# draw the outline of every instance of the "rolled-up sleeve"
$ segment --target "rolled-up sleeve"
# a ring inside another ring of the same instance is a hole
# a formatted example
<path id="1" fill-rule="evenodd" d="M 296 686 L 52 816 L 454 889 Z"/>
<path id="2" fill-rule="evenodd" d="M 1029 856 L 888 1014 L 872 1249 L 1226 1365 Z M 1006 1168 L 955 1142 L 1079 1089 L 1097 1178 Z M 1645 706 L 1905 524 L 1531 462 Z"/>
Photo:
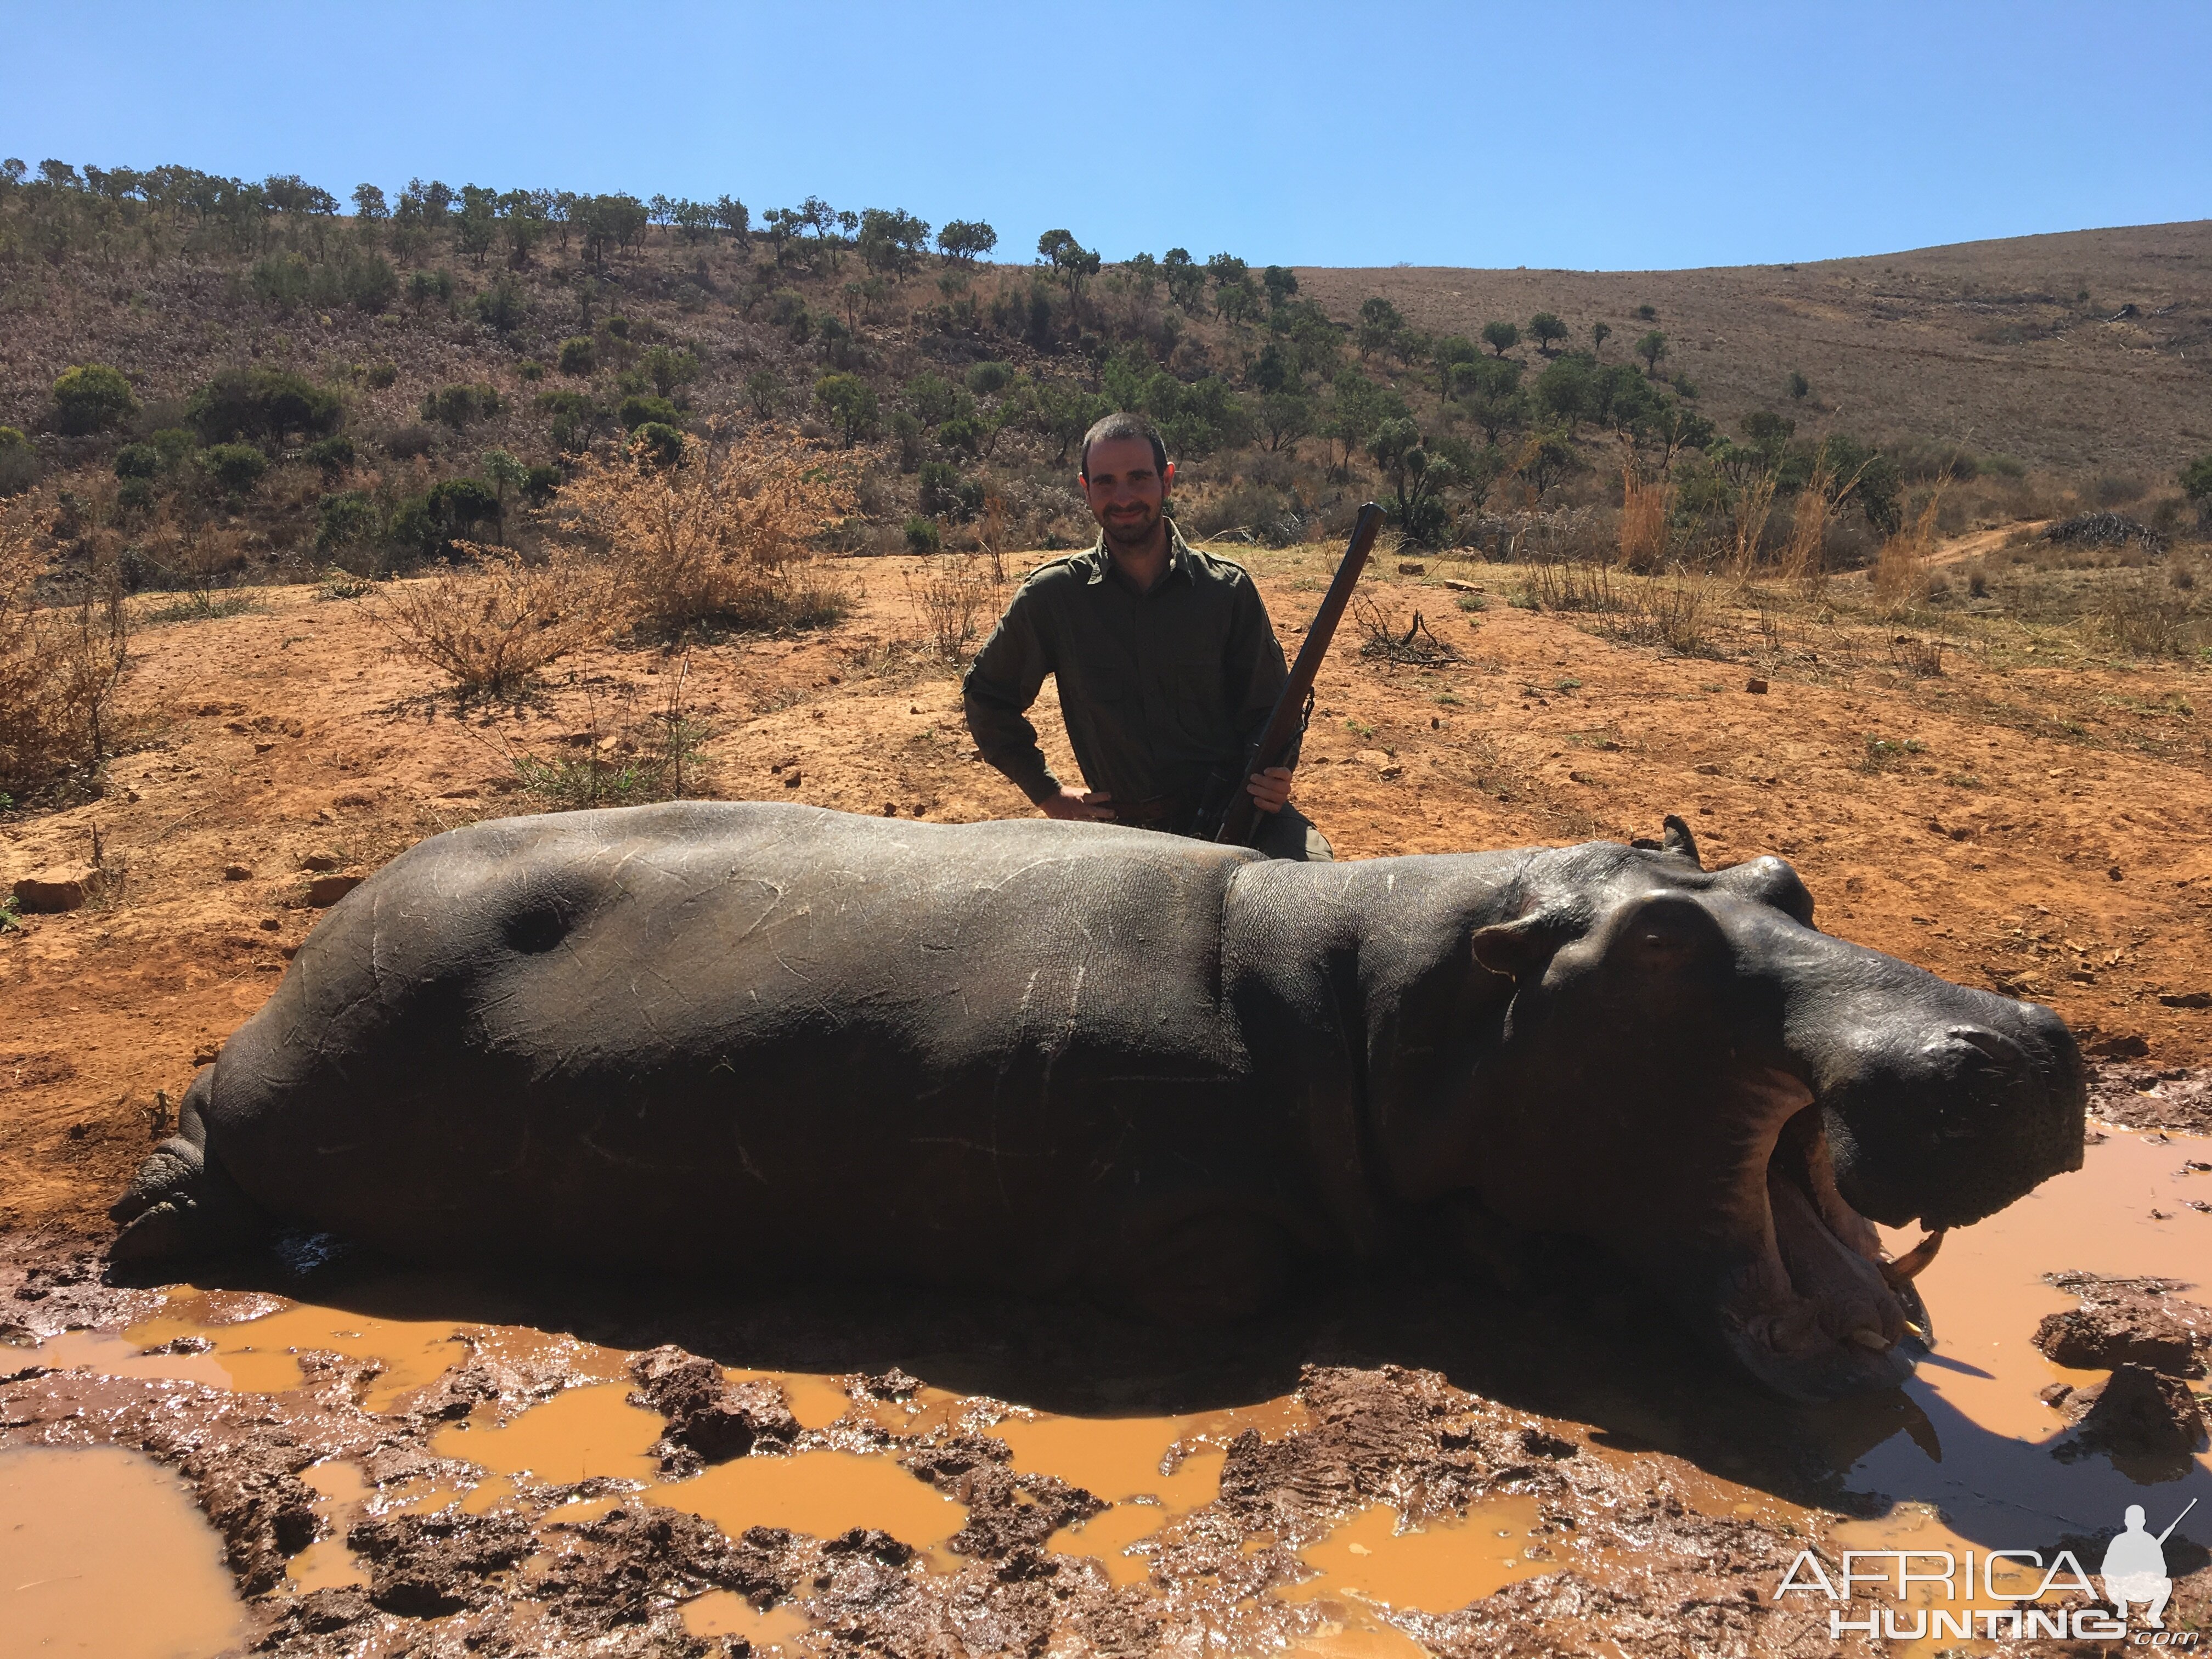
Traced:
<path id="1" fill-rule="evenodd" d="M 1024 714 L 1038 696 L 1045 676 L 1054 669 L 1036 626 L 1034 598 L 1025 590 L 1017 594 L 963 678 L 963 703 L 968 726 L 984 760 L 1007 776 L 1034 803 L 1042 801 L 1060 788 L 1038 744 L 1036 729 Z"/>

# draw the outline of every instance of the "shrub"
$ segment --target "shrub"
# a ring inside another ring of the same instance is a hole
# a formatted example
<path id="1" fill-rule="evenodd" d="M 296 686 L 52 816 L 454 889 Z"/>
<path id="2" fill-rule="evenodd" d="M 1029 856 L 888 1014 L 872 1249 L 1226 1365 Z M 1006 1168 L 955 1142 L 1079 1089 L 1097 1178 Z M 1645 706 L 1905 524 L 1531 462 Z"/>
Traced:
<path id="1" fill-rule="evenodd" d="M 36 482 L 40 472 L 35 449 L 21 429 L 0 425 L 0 500 L 29 489 Z"/>
<path id="2" fill-rule="evenodd" d="M 473 307 L 479 321 L 502 335 L 512 334 L 522 325 L 527 316 L 527 301 L 519 285 L 502 276 L 474 297 Z"/>
<path id="3" fill-rule="evenodd" d="M 679 465 L 684 455 L 684 434 L 678 427 L 659 421 L 647 421 L 639 424 L 631 433 L 633 447 L 641 460 L 647 460 L 655 465 L 665 467 Z"/>
<path id="4" fill-rule="evenodd" d="M 617 409 L 617 419 L 623 431 L 634 433 L 641 425 L 653 422 L 680 429 L 684 417 L 671 401 L 664 398 L 647 395 L 634 395 L 624 399 Z"/>
<path id="5" fill-rule="evenodd" d="M 525 358 L 518 363 L 516 371 L 519 377 L 526 381 L 536 382 L 544 379 L 546 373 L 545 366 L 533 358 Z"/>
<path id="6" fill-rule="evenodd" d="M 456 549 L 475 561 L 389 590 L 372 613 L 403 651 L 447 675 L 464 692 L 510 691 L 552 660 L 613 630 L 618 623 L 610 568 L 571 550 L 532 566 L 512 552 L 460 544 Z"/>
<path id="7" fill-rule="evenodd" d="M 155 505 L 156 493 L 150 479 L 141 477 L 131 477 L 121 480 L 116 497 L 118 506 L 137 512 L 149 511 Z"/>
<path id="8" fill-rule="evenodd" d="M 289 370 L 233 366 L 221 369 L 194 393 L 187 405 L 187 416 L 203 444 L 224 444 L 248 439 L 282 441 L 289 432 L 320 434 L 335 431 L 343 417 L 343 404 L 336 392 L 316 386 Z"/>
<path id="9" fill-rule="evenodd" d="M 47 562 L 26 513 L 0 521 L 0 789 L 18 798 L 46 786 L 71 765 L 96 766 L 111 747 L 113 698 L 127 661 L 128 623 L 119 574 L 112 563 L 96 568 L 76 605 L 41 607 L 33 597 Z"/>
<path id="10" fill-rule="evenodd" d="M 453 384 L 424 397 L 420 410 L 422 419 L 437 421 L 457 431 L 473 422 L 492 417 L 500 412 L 503 404 L 496 389 L 486 383 Z"/>
<path id="11" fill-rule="evenodd" d="M 98 363 L 70 367 L 53 381 L 52 391 L 55 409 L 53 425 L 58 431 L 69 435 L 85 435 L 108 428 L 136 411 L 137 405 L 127 380 L 118 369 Z"/>
<path id="12" fill-rule="evenodd" d="M 587 457 L 562 490 L 563 504 L 575 510 L 570 533 L 610 550 L 624 615 L 647 633 L 667 636 L 703 622 L 757 628 L 818 626 L 841 618 L 851 603 L 842 584 L 816 575 L 806 556 L 809 539 L 852 511 L 854 495 L 846 479 L 823 468 L 816 453 L 755 432 L 726 447 L 685 436 L 686 463 L 678 467 L 641 466 L 633 457 Z"/>
<path id="13" fill-rule="evenodd" d="M 1015 380 L 1015 371 L 1011 364 L 1004 362 L 993 361 L 974 364 L 969 370 L 966 378 L 967 389 L 977 396 L 994 396 L 1003 390 Z"/>
<path id="14" fill-rule="evenodd" d="M 597 357 L 594 342 L 589 337 L 577 336 L 564 340 L 559 349 L 557 366 L 562 374 L 574 376 L 588 376 L 596 370 Z"/>
<path id="15" fill-rule="evenodd" d="M 439 438 L 434 428 L 420 424 L 411 424 L 395 429 L 384 439 L 383 447 L 388 455 L 398 459 L 409 459 L 434 453 L 438 447 Z"/>
<path id="16" fill-rule="evenodd" d="M 398 376 L 397 365 L 388 361 L 381 361 L 368 367 L 364 377 L 366 384 L 372 389 L 379 390 L 387 389 L 395 383 Z"/>
<path id="17" fill-rule="evenodd" d="M 919 555 L 936 554 L 941 548 L 941 535 L 936 521 L 915 514 L 906 519 L 903 530 L 906 544 L 909 553 Z"/>
<path id="18" fill-rule="evenodd" d="M 2203 526 L 2212 530 L 2212 453 L 2196 459 L 2182 469 L 2179 479 L 2185 496 L 2195 506 Z"/>
<path id="19" fill-rule="evenodd" d="M 161 454 L 153 445 L 146 443 L 132 443 L 123 446 L 118 452 L 113 465 L 114 476 L 128 480 L 143 480 L 154 478 L 161 469 Z"/>
<path id="20" fill-rule="evenodd" d="M 532 506 L 542 506 L 552 499 L 561 485 L 562 476 L 559 467 L 549 464 L 528 467 L 523 479 L 521 488 L 524 498 Z"/>
<path id="21" fill-rule="evenodd" d="M 307 446 L 302 453 L 302 459 L 320 470 L 326 482 L 334 481 L 356 463 L 356 454 L 355 445 L 349 437 L 342 434 L 322 439 Z"/>
<path id="22" fill-rule="evenodd" d="M 247 495 L 257 486 L 267 469 L 267 459 L 261 451 L 251 445 L 228 443 L 213 445 L 201 452 L 198 461 L 208 478 L 226 494 L 234 497 Z"/>
<path id="23" fill-rule="evenodd" d="M 880 404 L 876 392 L 857 376 L 848 374 L 833 374 L 822 376 L 816 383 L 815 394 L 817 403 L 842 430 L 846 447 L 850 448 L 862 437 L 873 435 Z"/>
<path id="24" fill-rule="evenodd" d="M 358 490 L 325 495 L 319 503 L 316 541 L 317 550 L 326 555 L 373 540 L 377 528 L 377 516 L 373 501 L 366 493 Z"/>

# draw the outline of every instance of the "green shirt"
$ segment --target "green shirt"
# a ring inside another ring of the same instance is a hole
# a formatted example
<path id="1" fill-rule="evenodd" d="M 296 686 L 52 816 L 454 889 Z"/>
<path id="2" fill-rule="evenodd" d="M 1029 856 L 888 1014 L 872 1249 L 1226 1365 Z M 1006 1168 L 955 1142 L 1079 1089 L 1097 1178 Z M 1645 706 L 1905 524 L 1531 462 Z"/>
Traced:
<path id="1" fill-rule="evenodd" d="M 1114 566 L 1103 543 L 1042 565 L 1028 577 L 969 669 L 963 687 L 967 720 L 983 757 L 1038 802 L 1060 789 L 1025 716 L 1048 673 L 1054 677 L 1071 744 L 1089 788 L 1109 793 L 1118 819 L 1163 829 L 1187 830 L 1206 796 L 1210 775 L 1235 780 L 1288 677 L 1285 661 L 1255 585 L 1242 566 L 1189 547 L 1170 520 L 1170 563 L 1151 591 L 1140 593 Z"/>

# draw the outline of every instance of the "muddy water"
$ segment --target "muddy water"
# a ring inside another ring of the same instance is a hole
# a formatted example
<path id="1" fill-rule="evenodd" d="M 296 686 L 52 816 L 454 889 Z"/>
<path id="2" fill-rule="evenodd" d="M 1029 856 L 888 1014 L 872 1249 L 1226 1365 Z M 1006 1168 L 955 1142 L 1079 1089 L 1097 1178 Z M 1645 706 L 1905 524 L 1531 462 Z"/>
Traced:
<path id="1" fill-rule="evenodd" d="M 218 1539 L 202 1517 L 185 1484 L 152 1460 L 118 1448 L 35 1448 L 0 1451 L 0 1659 L 82 1654 L 98 1659 L 202 1659 L 233 1646 L 244 1633 L 242 1615 Z"/>
<path id="2" fill-rule="evenodd" d="M 357 1464 L 332 1459 L 306 1473 L 326 1523 L 323 1537 L 290 1563 L 292 1589 L 366 1583 L 366 1569 L 343 1542 L 349 1524 L 364 1515 L 509 1507 L 546 1523 L 605 1514 L 627 1492 L 702 1516 L 732 1536 L 759 1524 L 830 1537 L 854 1527 L 878 1527 L 922 1551 L 921 1571 L 957 1567 L 945 1547 L 967 1511 L 853 1433 L 872 1425 L 907 1436 L 946 1427 L 991 1434 L 1007 1443 L 1016 1471 L 1056 1476 L 1109 1502 L 1107 1510 L 1050 1539 L 1053 1553 L 1096 1560 L 1115 1583 L 1145 1583 L 1162 1530 L 1216 1500 L 1227 1445 L 1247 1430 L 1276 1439 L 1304 1425 L 1304 1407 L 1289 1396 L 1180 1416 L 1061 1416 L 928 1387 L 900 1401 L 856 1397 L 842 1379 L 803 1372 L 732 1370 L 730 1378 L 774 1381 L 805 1430 L 844 1427 L 797 1455 L 738 1459 L 683 1480 L 662 1479 L 653 1451 L 661 1419 L 629 1402 L 628 1353 L 526 1327 L 382 1316 L 189 1286 L 173 1290 L 161 1316 L 119 1334 L 74 1332 L 44 1345 L 41 1363 L 262 1392 L 301 1387 L 301 1352 L 325 1349 L 379 1365 L 367 1403 L 387 1410 L 470 1357 L 570 1382 L 526 1409 L 487 1405 L 435 1433 L 429 1449 L 477 1472 L 371 1486 Z M 2212 1142 L 2121 1133 L 2087 1150 L 2087 1166 L 1981 1225 L 1955 1232 L 1921 1281 L 1941 1334 L 1937 1349 L 1897 1395 L 1806 1413 L 1799 1422 L 1852 1491 L 1894 1499 L 1887 1518 L 1832 1528 L 1829 1551 L 2043 1549 L 2048 1558 L 2063 1536 L 2109 1532 L 2129 1502 L 2144 1503 L 2155 1532 L 2191 1497 L 2212 1498 L 2205 1459 L 2166 1471 L 2124 1470 L 2100 1455 L 2064 1462 L 2051 1455 L 2063 1429 L 2036 1393 L 2051 1381 L 2094 1381 L 2048 1363 L 2027 1341 L 2041 1316 L 2073 1304 L 2040 1279 L 2056 1268 L 2172 1277 L 2212 1287 L 2212 1215 L 2186 1206 L 2212 1200 L 2212 1175 L 2185 1172 L 2187 1159 L 2212 1160 Z M 1277 1592 L 1322 1619 L 1312 1650 L 1352 1655 L 1413 1652 L 1383 1615 L 1449 1611 L 1514 1582 L 1567 1565 L 1604 1577 L 1609 1564 L 1540 1534 L 1534 1499 L 1504 1496 L 1477 1504 L 1465 1517 L 1410 1528 L 1387 1505 L 1359 1510 L 1297 1552 L 1311 1575 Z M 1648 1464 L 1697 1510 L 1811 1530 L 1816 1517 L 1769 1493 L 1684 1463 L 1579 1437 L 1590 1455 Z M 698 1635 L 744 1635 L 759 1648 L 794 1651 L 807 1626 L 791 1606 L 762 1611 L 719 1593 L 691 1603 L 685 1620 Z M 1946 1607 L 1941 1588 L 1922 1583 L 1894 1605 L 1906 1630 L 1921 1607 Z M 597 1479 L 617 1487 L 557 1506 L 541 1490 Z M 2212 1537 L 2212 1500 L 2179 1533 Z M 94 1617 L 94 1597 L 57 1586 L 52 1594 Z M 83 1547 L 94 1568 L 114 1553 L 98 1538 Z"/>

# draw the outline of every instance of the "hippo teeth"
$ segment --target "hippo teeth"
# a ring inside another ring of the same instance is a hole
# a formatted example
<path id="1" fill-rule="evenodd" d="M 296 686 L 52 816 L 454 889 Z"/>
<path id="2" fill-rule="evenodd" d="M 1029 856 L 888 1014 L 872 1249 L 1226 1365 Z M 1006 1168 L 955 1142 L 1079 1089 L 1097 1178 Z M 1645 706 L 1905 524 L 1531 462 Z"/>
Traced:
<path id="1" fill-rule="evenodd" d="M 1875 1352 L 1885 1352 L 1892 1346 L 1879 1330 L 1868 1327 L 1860 1327 L 1849 1333 L 1849 1340 L 1861 1347 Z"/>
<path id="2" fill-rule="evenodd" d="M 1939 1228 L 1929 1231 L 1905 1255 L 1881 1263 L 1883 1277 L 1893 1286 L 1898 1286 L 1913 1279 L 1935 1260 L 1947 1231 Z"/>

